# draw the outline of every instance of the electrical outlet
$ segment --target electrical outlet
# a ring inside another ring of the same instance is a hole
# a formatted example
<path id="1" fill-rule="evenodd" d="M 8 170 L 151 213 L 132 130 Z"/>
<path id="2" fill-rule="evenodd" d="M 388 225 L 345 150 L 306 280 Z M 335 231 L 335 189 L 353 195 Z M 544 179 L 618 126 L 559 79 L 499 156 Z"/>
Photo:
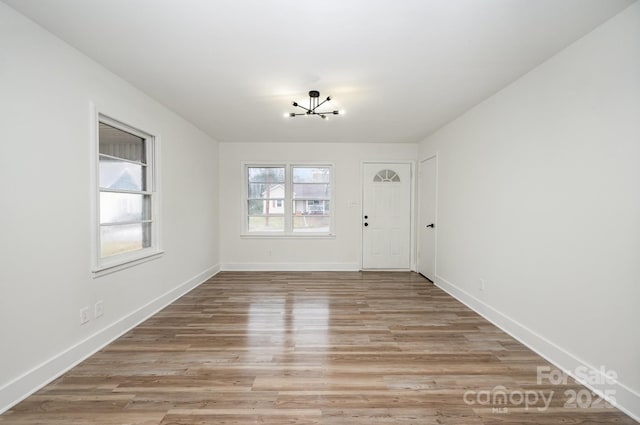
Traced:
<path id="1" fill-rule="evenodd" d="M 104 309 L 103 302 L 102 300 L 95 302 L 94 311 L 94 317 L 96 318 L 101 317 L 104 313 Z"/>
<path id="2" fill-rule="evenodd" d="M 80 325 L 88 323 L 90 319 L 89 316 L 89 308 L 87 307 L 83 307 L 85 308 L 80 309 Z"/>
<path id="3" fill-rule="evenodd" d="M 479 281 L 480 285 L 479 287 L 480 291 L 484 292 L 486 289 L 486 280 L 484 279 L 480 279 Z"/>

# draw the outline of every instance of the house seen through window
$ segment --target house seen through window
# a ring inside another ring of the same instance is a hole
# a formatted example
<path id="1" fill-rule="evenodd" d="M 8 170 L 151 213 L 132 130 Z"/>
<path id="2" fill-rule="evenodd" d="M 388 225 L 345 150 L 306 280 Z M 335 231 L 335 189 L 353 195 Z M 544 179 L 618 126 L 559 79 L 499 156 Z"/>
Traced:
<path id="1" fill-rule="evenodd" d="M 285 234 L 331 234 L 332 166 L 308 165 L 295 165 L 291 164 L 280 166 L 246 166 L 247 188 L 247 232 L 252 233 Z"/>

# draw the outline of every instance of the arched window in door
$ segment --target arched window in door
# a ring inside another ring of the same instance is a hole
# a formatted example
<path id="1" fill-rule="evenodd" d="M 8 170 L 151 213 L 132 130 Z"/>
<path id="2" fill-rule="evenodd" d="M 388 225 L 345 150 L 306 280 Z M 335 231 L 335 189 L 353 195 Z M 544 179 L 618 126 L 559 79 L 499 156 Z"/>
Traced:
<path id="1" fill-rule="evenodd" d="M 389 169 L 383 169 L 376 174 L 373 179 L 374 182 L 400 182 L 400 178 L 398 174 L 394 171 Z"/>

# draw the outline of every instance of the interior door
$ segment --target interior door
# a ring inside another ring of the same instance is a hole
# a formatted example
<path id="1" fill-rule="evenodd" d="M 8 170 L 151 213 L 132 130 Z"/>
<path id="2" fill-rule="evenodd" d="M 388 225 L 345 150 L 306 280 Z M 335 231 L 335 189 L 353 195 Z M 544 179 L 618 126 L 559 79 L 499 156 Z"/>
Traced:
<path id="1" fill-rule="evenodd" d="M 363 215 L 362 219 L 363 231 L 363 269 L 409 269 L 411 265 L 410 261 L 411 219 L 411 165 L 404 163 L 365 163 L 363 167 Z"/>
<path id="2" fill-rule="evenodd" d="M 432 281 L 434 281 L 435 275 L 435 254 L 436 232 L 436 195 L 437 161 L 437 157 L 432 157 L 420 163 L 419 176 L 419 198 L 418 239 L 418 262 L 417 266 L 418 272 Z"/>

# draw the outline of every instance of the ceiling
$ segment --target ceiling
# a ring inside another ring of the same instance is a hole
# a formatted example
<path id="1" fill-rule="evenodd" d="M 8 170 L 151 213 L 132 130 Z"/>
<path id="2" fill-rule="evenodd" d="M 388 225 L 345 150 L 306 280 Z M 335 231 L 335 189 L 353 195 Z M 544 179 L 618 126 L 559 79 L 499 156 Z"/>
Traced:
<path id="1" fill-rule="evenodd" d="M 324 0 L 315 2 L 292 0 L 2 0 L 199 127 L 219 142 L 417 142 L 502 88 L 631 4 L 633 0 Z M 344 109 L 346 114 L 326 121 L 316 117 L 284 118 L 283 113 L 293 111 L 292 100 L 308 105 L 308 90 L 320 90 L 321 96 L 332 95 L 331 109 Z"/>

